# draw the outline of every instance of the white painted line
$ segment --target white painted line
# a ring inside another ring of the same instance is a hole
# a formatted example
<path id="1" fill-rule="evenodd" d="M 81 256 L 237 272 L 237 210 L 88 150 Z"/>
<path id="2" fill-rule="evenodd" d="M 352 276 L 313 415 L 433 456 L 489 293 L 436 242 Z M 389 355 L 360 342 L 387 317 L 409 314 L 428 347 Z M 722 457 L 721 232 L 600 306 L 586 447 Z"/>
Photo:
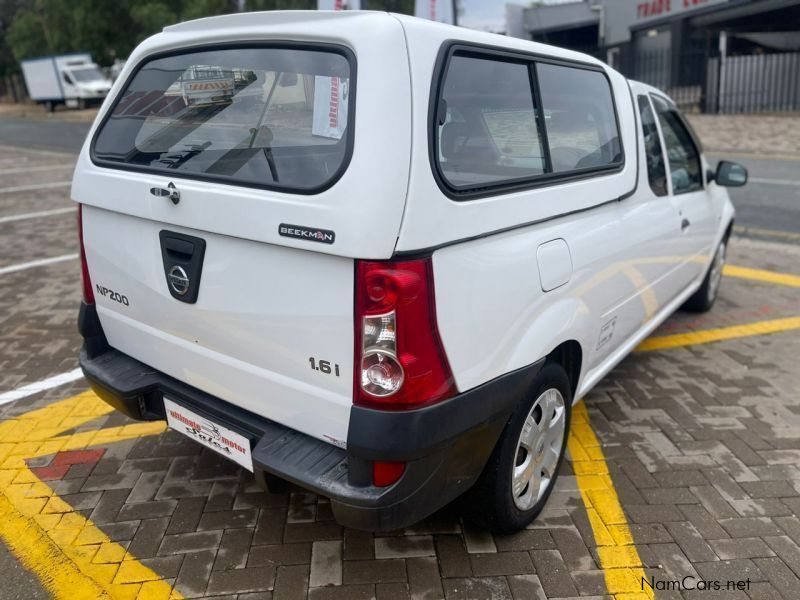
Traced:
<path id="1" fill-rule="evenodd" d="M 3 275 L 28 269 L 57 263 L 77 259 L 79 255 L 77 254 L 69 254 L 43 259 L 41 259 L 0 268 L 0 275 Z"/>
<path id="2" fill-rule="evenodd" d="M 47 189 L 70 186 L 72 182 L 70 181 L 60 181 L 62 182 L 57 182 L 37 184 L 0 188 L 0 194 L 2 194 L 41 189 Z"/>
<path id="3" fill-rule="evenodd" d="M 785 186 L 800 187 L 800 180 L 773 179 L 766 178 L 750 177 L 747 182 Z"/>
<path id="4" fill-rule="evenodd" d="M 73 164 L 60 164 L 58 165 L 43 165 L 26 167 L 8 168 L 9 169 L 0 168 L 0 176 L 4 175 L 35 172 L 58 170 L 73 170 L 76 166 Z"/>
<path id="5" fill-rule="evenodd" d="M 45 217 L 62 214 L 71 213 L 76 212 L 76 207 L 68 207 L 56 209 L 35 212 L 19 214 L 0 217 L 0 224 L 24 220 Z"/>
<path id="6" fill-rule="evenodd" d="M 48 150 L 30 147 L 18 146 L 0 145 L 0 151 L 7 151 L 15 154 L 24 153 L 36 155 L 44 155 L 56 157 L 75 157 L 75 152 Z"/>
<path id="7" fill-rule="evenodd" d="M 82 378 L 83 374 L 80 368 L 54 376 L 41 381 L 26 385 L 18 389 L 0 393 L 0 406 L 29 396 Z"/>

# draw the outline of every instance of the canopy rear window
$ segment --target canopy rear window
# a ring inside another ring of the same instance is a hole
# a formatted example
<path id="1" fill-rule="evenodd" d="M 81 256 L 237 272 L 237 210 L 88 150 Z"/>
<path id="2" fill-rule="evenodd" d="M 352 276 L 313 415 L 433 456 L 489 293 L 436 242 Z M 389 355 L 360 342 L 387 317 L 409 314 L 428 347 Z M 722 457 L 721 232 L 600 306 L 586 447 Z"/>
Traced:
<path id="1" fill-rule="evenodd" d="M 150 60 L 137 69 L 99 129 L 91 148 L 94 162 L 108 166 L 304 193 L 315 193 L 333 184 L 347 166 L 352 144 L 354 65 L 345 50 L 306 46 L 217 48 L 165 56 Z"/>

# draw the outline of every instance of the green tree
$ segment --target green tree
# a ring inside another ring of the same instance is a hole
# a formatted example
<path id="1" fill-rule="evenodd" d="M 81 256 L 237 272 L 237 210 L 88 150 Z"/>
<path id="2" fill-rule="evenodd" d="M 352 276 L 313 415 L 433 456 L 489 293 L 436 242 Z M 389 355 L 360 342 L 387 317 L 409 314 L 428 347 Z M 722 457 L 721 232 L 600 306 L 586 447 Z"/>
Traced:
<path id="1" fill-rule="evenodd" d="M 32 10 L 20 10 L 14 18 L 6 33 L 6 41 L 13 57 L 17 60 L 39 54 L 45 54 L 49 52 L 49 45 L 38 17 Z"/>
<path id="2" fill-rule="evenodd" d="M 83 51 L 90 52 L 95 60 L 102 65 L 111 64 L 115 58 L 125 58 L 139 42 L 166 26 L 177 22 L 236 11 L 240 4 L 237 0 L 0 0 L 0 74 L 19 71 L 18 62 L 23 59 L 44 55 Z M 245 0 L 244 6 L 247 11 L 304 9 L 316 9 L 317 0 Z M 362 7 L 371 10 L 383 10 L 413 14 L 415 0 L 362 0 Z"/>
<path id="3" fill-rule="evenodd" d="M 8 45 L 17 61 L 40 55 L 80 51 L 90 52 L 96 60 L 105 64 L 111 62 L 116 55 L 126 55 L 135 40 L 131 33 L 130 11 L 126 2 L 102 2 L 95 0 L 35 0 L 18 7 L 6 34 Z"/>
<path id="4" fill-rule="evenodd" d="M 177 21 L 177 14 L 173 7 L 167 2 L 153 1 L 155 2 L 148 2 L 134 3 L 130 9 L 130 15 L 136 34 L 137 42 L 159 31 L 164 27 Z"/>
<path id="5" fill-rule="evenodd" d="M 22 0 L 0 0 L 0 77 L 16 72 L 19 70 L 17 61 L 12 51 L 8 41 L 8 31 L 18 10 L 22 4 Z"/>
<path id="6" fill-rule="evenodd" d="M 136 43 L 168 26 L 177 22 L 233 12 L 237 9 L 235 0 L 151 0 L 144 2 L 130 1 L 129 13 L 136 33 Z"/>
<path id="7" fill-rule="evenodd" d="M 413 15 L 415 11 L 415 0 L 362 0 L 362 9 L 384 11 Z"/>

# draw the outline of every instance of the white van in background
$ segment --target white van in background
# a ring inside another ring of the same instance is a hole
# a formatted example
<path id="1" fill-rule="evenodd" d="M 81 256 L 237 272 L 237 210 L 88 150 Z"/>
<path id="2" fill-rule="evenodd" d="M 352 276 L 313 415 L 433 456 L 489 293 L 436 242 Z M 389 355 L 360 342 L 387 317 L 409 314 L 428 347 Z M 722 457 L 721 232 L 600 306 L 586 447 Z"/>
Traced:
<path id="1" fill-rule="evenodd" d="M 573 402 L 585 394 L 675 309 L 708 310 L 717 298 L 734 211 L 724 186 L 743 185 L 748 175 L 741 166 L 725 161 L 710 170 L 697 138 L 672 101 L 657 89 L 630 80 L 592 57 L 555 47 L 387 13 L 347 11 L 236 14 L 178 24 L 145 41 L 135 50 L 84 144 L 75 172 L 71 196 L 79 205 L 84 298 L 78 324 L 85 341 L 79 361 L 96 394 L 133 419 L 166 419 L 170 427 L 238 463 L 265 485 L 276 476 L 328 497 L 341 524 L 369 530 L 393 530 L 413 524 L 466 492 L 466 516 L 495 531 L 518 531 L 533 520 L 549 497 L 563 459 Z M 205 77 L 224 86 L 186 89 Z"/>
<path id="2" fill-rule="evenodd" d="M 31 99 L 45 106 L 50 113 L 57 105 L 64 104 L 72 108 L 85 108 L 90 105 L 101 103 L 108 93 L 112 84 L 87 53 L 75 53 L 24 60 L 20 63 L 28 92 Z"/>

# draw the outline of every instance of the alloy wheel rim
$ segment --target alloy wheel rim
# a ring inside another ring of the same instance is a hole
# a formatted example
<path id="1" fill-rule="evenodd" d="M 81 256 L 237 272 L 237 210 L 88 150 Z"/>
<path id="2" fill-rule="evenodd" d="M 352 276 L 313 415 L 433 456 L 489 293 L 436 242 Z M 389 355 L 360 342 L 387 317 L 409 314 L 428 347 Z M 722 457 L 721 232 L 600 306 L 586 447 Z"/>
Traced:
<path id="1" fill-rule="evenodd" d="M 553 481 L 564 440 L 566 416 L 564 397 L 556 388 L 549 388 L 540 395 L 533 404 L 525 420 L 517 443 L 514 464 L 512 468 L 512 495 L 515 505 L 519 510 L 526 511 L 532 508 L 545 494 Z"/>
<path id="2" fill-rule="evenodd" d="M 722 277 L 725 260 L 726 246 L 724 241 L 720 243 L 712 263 L 710 279 L 708 291 L 708 300 L 714 300 L 718 292 Z"/>

